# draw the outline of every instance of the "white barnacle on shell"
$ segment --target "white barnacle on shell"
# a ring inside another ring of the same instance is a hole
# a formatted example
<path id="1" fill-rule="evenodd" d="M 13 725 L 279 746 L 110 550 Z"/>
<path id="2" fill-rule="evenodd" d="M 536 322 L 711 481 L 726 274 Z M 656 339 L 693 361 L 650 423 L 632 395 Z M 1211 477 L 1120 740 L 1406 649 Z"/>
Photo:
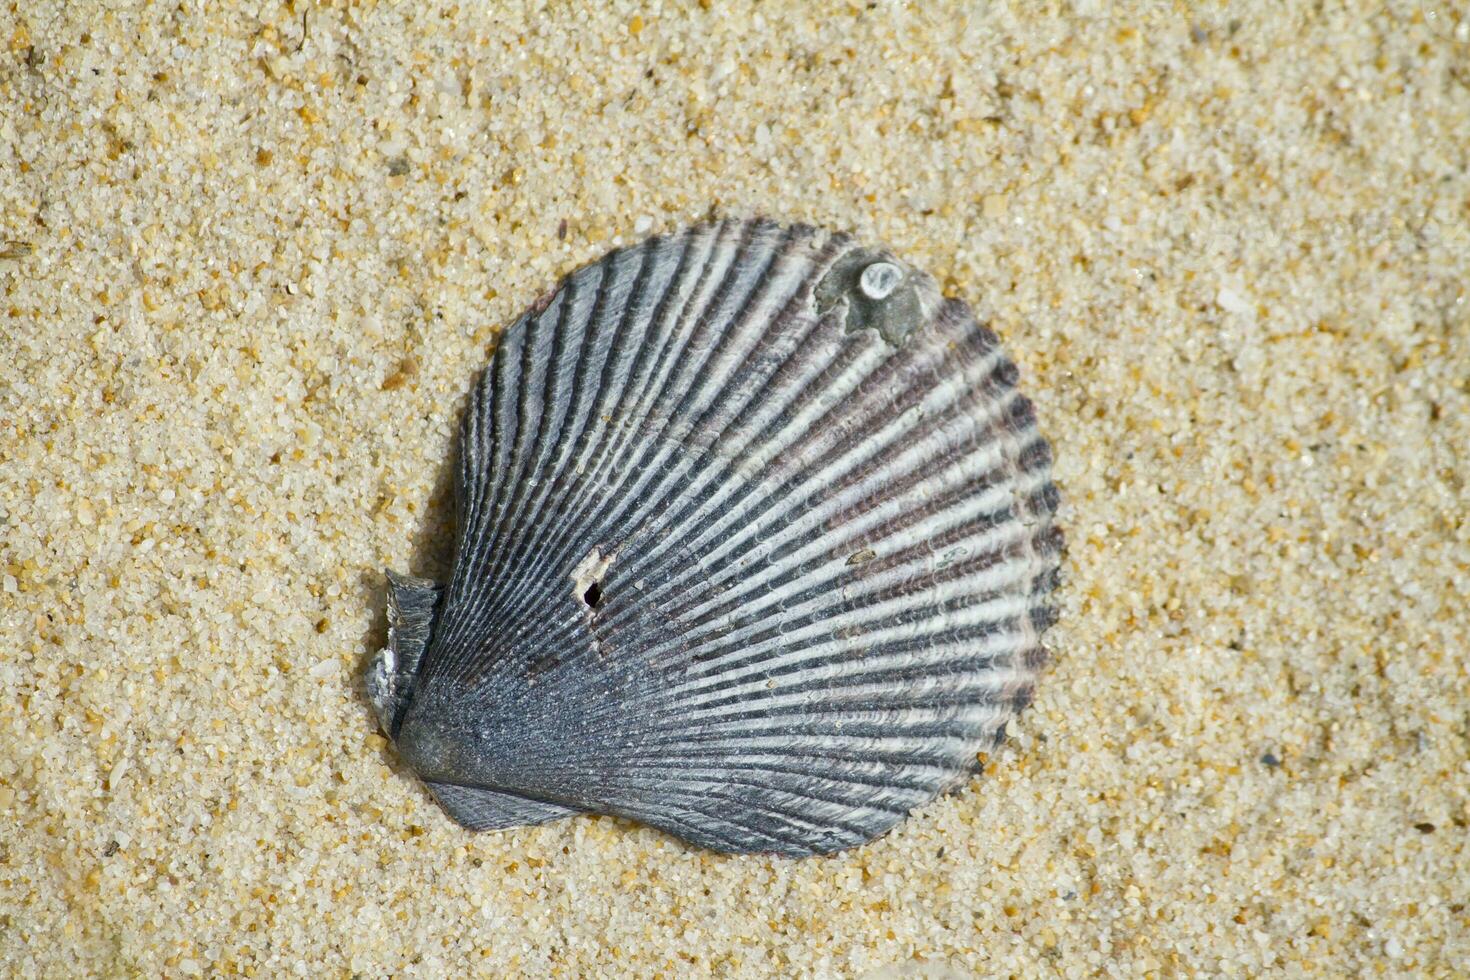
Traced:
<path id="1" fill-rule="evenodd" d="M 860 275 L 859 286 L 865 296 L 872 300 L 881 300 L 887 298 L 899 284 L 903 276 L 902 272 L 896 264 L 884 261 L 877 261 L 866 266 Z"/>

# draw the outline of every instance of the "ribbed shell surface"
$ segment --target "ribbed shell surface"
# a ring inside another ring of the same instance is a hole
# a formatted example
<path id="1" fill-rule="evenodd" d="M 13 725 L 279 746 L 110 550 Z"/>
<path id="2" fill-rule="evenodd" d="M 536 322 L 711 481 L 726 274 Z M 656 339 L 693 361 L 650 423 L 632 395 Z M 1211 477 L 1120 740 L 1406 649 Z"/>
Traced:
<path id="1" fill-rule="evenodd" d="M 998 341 L 959 301 L 941 299 L 931 279 L 882 250 L 864 249 L 847 237 L 757 220 L 708 224 L 617 251 L 575 273 L 506 330 L 464 413 L 457 473 L 458 553 L 447 585 L 395 578 L 395 634 L 379 711 L 400 752 L 455 818 L 472 827 L 502 827 L 584 812 L 621 814 L 719 851 L 828 852 L 869 840 L 975 770 L 976 753 L 991 746 L 1034 688 L 1061 548 L 1049 451 Z M 874 300 L 856 282 L 863 264 L 894 263 L 904 278 L 892 295 Z"/>

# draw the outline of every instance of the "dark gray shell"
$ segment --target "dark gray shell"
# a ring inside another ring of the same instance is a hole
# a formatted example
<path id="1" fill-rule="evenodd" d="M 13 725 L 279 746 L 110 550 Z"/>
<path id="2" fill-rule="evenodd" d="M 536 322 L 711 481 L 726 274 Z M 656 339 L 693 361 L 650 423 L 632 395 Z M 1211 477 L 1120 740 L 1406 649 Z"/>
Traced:
<path id="1" fill-rule="evenodd" d="M 457 479 L 458 548 L 449 586 L 390 574 L 390 642 L 373 666 L 368 688 L 386 733 L 454 819 L 473 829 L 506 828 L 588 811 L 630 817 L 721 852 L 830 853 L 884 833 L 915 807 L 963 781 L 1033 691 L 1061 551 L 1049 449 L 1015 384 L 1017 369 L 962 302 L 942 299 L 932 280 L 881 249 L 861 248 L 846 236 L 761 221 L 728 221 L 698 227 L 616 251 L 577 272 L 507 329 L 464 414 Z"/>

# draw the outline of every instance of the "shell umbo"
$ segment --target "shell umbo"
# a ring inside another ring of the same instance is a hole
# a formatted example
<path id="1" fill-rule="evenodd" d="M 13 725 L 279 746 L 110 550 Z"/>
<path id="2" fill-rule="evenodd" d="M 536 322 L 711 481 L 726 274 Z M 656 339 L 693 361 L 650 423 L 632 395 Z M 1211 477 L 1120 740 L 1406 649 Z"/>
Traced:
<path id="1" fill-rule="evenodd" d="M 448 585 L 389 573 L 389 645 L 372 665 L 368 688 L 383 729 L 452 817 L 471 829 L 504 828 L 588 812 L 627 816 L 722 852 L 828 853 L 881 835 L 917 806 L 964 781 L 1033 691 L 1061 550 L 1048 448 L 995 335 L 921 273 L 883 249 L 862 247 L 847 236 L 757 220 L 707 224 L 616 251 L 575 273 L 506 330 L 465 411 L 456 479 L 458 544 Z"/>

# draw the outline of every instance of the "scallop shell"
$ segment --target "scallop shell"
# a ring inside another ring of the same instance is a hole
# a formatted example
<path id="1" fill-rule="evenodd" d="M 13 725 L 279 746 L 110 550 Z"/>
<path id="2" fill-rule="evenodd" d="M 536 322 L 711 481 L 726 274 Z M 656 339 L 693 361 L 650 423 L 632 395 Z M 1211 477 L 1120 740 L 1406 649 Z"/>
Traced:
<path id="1" fill-rule="evenodd" d="M 472 829 L 507 828 L 586 812 L 630 817 L 716 851 L 801 855 L 845 849 L 887 831 L 915 807 L 964 781 L 1033 692 L 1061 551 L 1049 450 L 998 340 L 960 301 L 942 299 L 932 279 L 881 248 L 862 247 L 847 236 L 759 220 L 707 224 L 616 251 L 571 275 L 506 330 L 464 413 L 456 484 L 458 546 L 448 586 L 389 573 L 389 645 L 372 665 L 368 690 L 384 730 L 453 819 Z"/>

